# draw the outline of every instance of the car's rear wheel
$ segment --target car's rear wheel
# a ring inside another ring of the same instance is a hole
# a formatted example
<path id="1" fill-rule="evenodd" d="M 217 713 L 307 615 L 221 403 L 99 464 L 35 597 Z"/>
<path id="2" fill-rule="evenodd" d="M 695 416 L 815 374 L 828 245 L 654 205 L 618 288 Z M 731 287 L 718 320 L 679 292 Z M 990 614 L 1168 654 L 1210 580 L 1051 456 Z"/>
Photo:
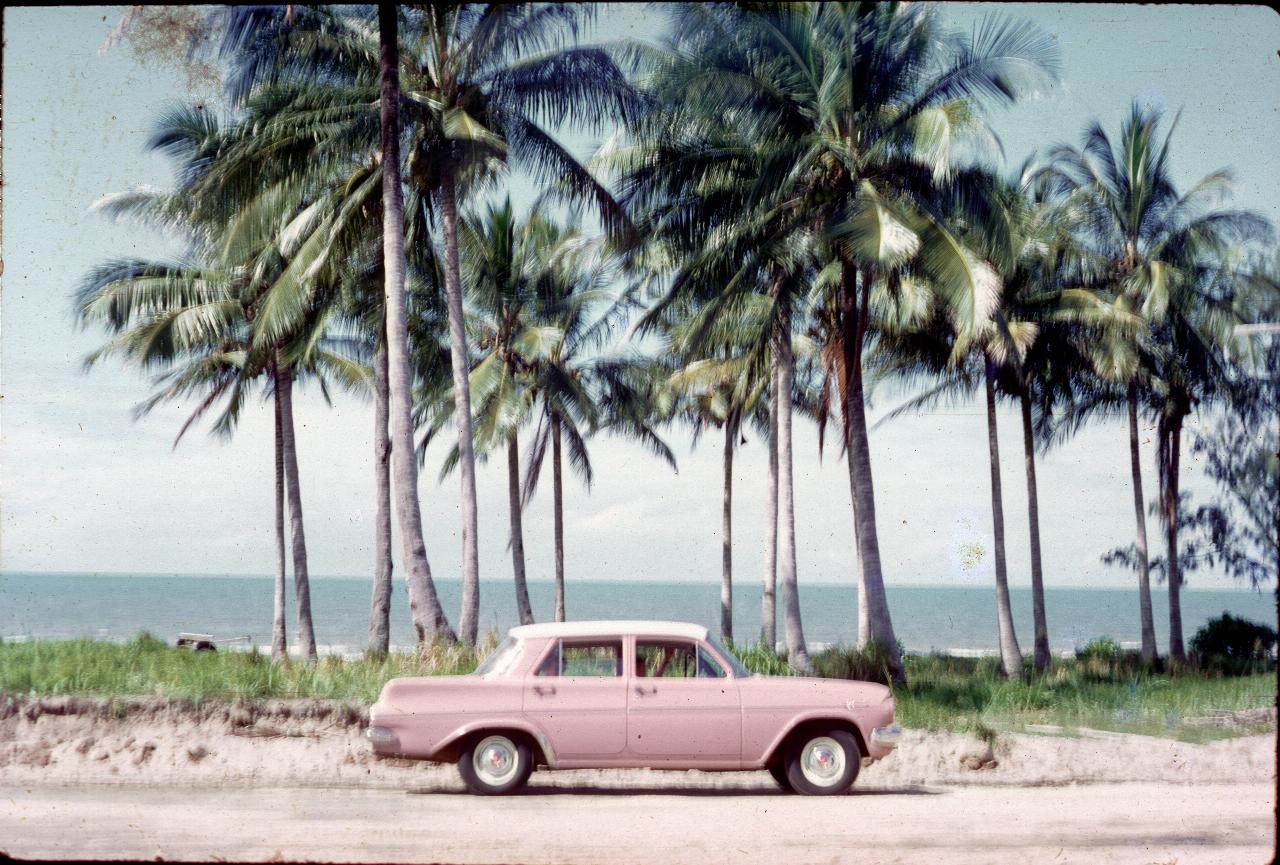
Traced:
<path id="1" fill-rule="evenodd" d="M 483 795 L 501 795 L 515 791 L 524 785 L 533 769 L 532 750 L 527 742 L 522 737 L 501 733 L 482 733 L 472 737 L 459 754 L 458 766 L 461 777 L 470 791 Z"/>
<path id="2" fill-rule="evenodd" d="M 801 793 L 809 795 L 837 795 L 848 791 L 856 778 L 861 764 L 861 756 L 856 739 L 847 729 L 813 729 L 796 736 L 791 742 L 785 756 L 786 774 L 792 788 Z"/>
<path id="3" fill-rule="evenodd" d="M 789 792 L 793 789 L 787 776 L 786 769 L 782 761 L 775 761 L 768 766 L 768 771 L 778 785 L 784 790 Z"/>

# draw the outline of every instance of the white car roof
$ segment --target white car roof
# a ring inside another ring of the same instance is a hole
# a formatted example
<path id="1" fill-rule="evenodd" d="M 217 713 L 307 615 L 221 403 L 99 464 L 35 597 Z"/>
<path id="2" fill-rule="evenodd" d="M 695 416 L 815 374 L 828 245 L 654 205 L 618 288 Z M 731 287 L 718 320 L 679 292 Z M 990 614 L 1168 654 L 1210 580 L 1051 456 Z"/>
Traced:
<path id="1" fill-rule="evenodd" d="M 518 639 L 553 637 L 557 638 L 606 636 L 642 634 L 646 635 L 680 637 L 703 640 L 707 639 L 708 629 L 704 626 L 672 621 L 631 621 L 599 620 L 544 623 L 516 626 L 509 631 L 510 635 Z"/>

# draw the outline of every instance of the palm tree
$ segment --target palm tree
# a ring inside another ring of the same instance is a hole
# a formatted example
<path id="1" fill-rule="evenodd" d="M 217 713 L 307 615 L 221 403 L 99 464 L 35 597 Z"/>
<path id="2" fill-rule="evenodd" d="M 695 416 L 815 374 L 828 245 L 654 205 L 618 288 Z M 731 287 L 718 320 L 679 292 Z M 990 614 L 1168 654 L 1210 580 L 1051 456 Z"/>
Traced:
<path id="1" fill-rule="evenodd" d="M 1219 170 L 1198 181 L 1186 194 L 1179 194 L 1169 175 L 1170 143 L 1177 119 L 1158 141 L 1161 112 L 1134 104 L 1115 144 L 1096 121 L 1086 129 L 1080 150 L 1064 146 L 1055 150 L 1051 172 L 1068 204 L 1084 209 L 1091 224 L 1085 243 L 1110 266 L 1100 282 L 1118 308 L 1143 316 L 1151 327 L 1140 339 L 1112 341 L 1102 372 L 1124 388 L 1129 418 L 1131 462 L 1137 527 L 1136 554 L 1143 621 L 1143 657 L 1155 661 L 1154 630 L 1150 626 L 1149 571 L 1138 447 L 1138 420 L 1144 397 L 1156 387 L 1147 377 L 1164 352 L 1179 349 L 1170 342 L 1181 331 L 1203 337 L 1190 305 L 1202 301 L 1203 274 L 1232 242 L 1256 236 L 1266 224 L 1253 214 L 1216 208 L 1231 179 L 1230 171 Z M 1182 420 L 1192 408 L 1185 384 L 1174 382 L 1168 398 L 1159 406 L 1157 470 L 1160 477 L 1161 516 L 1166 528 L 1168 586 L 1170 597 L 1170 656 L 1179 661 L 1185 657 L 1181 628 L 1177 533 L 1177 481 Z"/>
<path id="2" fill-rule="evenodd" d="M 162 370 L 156 381 L 162 388 L 137 409 L 143 415 L 161 402 L 189 395 L 200 396 L 195 410 L 179 432 L 175 447 L 188 428 L 224 396 L 229 400 L 214 429 L 227 436 L 233 431 L 246 391 L 256 379 L 268 373 L 268 390 L 275 393 L 276 545 L 272 651 L 277 662 L 285 659 L 284 498 L 288 488 L 294 529 L 295 582 L 302 653 L 310 660 L 315 654 L 300 500 L 292 497 L 298 491 L 287 475 L 297 467 L 287 457 L 294 448 L 290 404 L 277 386 L 279 351 L 249 352 L 250 323 L 255 311 L 253 301 L 242 296 L 244 280 L 236 268 L 223 266 L 215 259 L 227 213 L 216 202 L 185 195 L 140 191 L 107 196 L 97 207 L 112 218 L 133 217 L 181 234 L 187 243 L 189 261 L 172 263 L 121 259 L 98 266 L 81 284 L 76 301 L 76 314 L 81 324 L 100 323 L 116 336 L 86 360 L 87 366 L 114 352 L 145 368 Z M 210 154 L 210 142 L 218 137 L 219 122 L 210 114 L 180 107 L 162 118 L 149 146 L 169 153 L 177 165 L 179 178 Z"/>
<path id="3" fill-rule="evenodd" d="M 385 276 L 385 309 L 391 449 L 398 518 L 400 524 L 411 611 L 424 610 L 414 618 L 419 644 L 439 636 L 452 643 L 455 637 L 435 595 L 422 527 L 411 419 L 411 376 L 408 352 L 408 325 L 406 319 L 403 193 L 401 186 L 400 64 L 397 7 L 392 4 L 379 4 L 379 61 L 384 272 Z M 472 483 L 469 513 L 474 516 L 474 487 Z M 469 640 L 464 624 L 461 638 Z M 473 521 L 471 527 L 471 542 L 475 540 Z"/>
<path id="4" fill-rule="evenodd" d="M 666 383 L 665 392 L 659 399 L 661 414 L 682 416 L 692 425 L 694 446 L 704 431 L 712 427 L 719 427 L 724 433 L 721 549 L 722 553 L 720 632 L 725 641 L 733 641 L 733 584 L 732 547 L 733 458 L 740 441 L 743 420 L 760 420 L 765 382 L 751 377 L 749 350 L 729 344 L 714 352 L 714 357 L 691 358 L 680 350 L 685 337 L 684 328 L 677 324 L 668 335 L 670 351 L 680 358 Z M 751 327 L 737 328 L 750 334 Z"/>
<path id="5" fill-rule="evenodd" d="M 636 105 L 630 86 L 606 49 L 566 44 L 592 9 L 568 4 L 466 4 L 401 9 L 409 38 L 381 40 L 383 49 L 397 47 L 398 74 L 407 82 L 399 102 L 409 183 L 433 199 L 441 225 L 455 395 L 463 502 L 463 602 L 458 634 L 466 643 L 475 641 L 478 618 L 478 533 L 467 353 L 458 249 L 458 203 L 508 165 L 529 170 L 542 180 L 559 180 L 556 189 L 569 198 L 598 205 L 611 231 L 626 224 L 608 192 L 547 130 L 564 122 L 595 132 Z M 298 9 L 291 21 L 254 9 L 229 11 L 225 49 L 238 55 L 237 73 L 232 80 L 232 96 L 241 97 L 264 85 L 325 83 L 323 105 L 297 112 L 284 103 L 295 142 L 318 136 L 359 151 L 369 147 L 367 113 L 378 46 L 372 42 L 364 11 L 353 6 Z M 380 31 L 388 35 L 396 17 L 389 6 L 379 13 Z M 393 365 L 392 391 L 405 383 L 396 381 Z"/>
<path id="6" fill-rule="evenodd" d="M 637 191 L 646 202 L 664 193 L 672 202 L 666 217 L 680 237 L 714 237 L 717 252 L 758 214 L 759 223 L 791 236 L 810 231 L 834 249 L 832 277 L 821 281 L 831 290 L 839 325 L 827 338 L 841 346 L 841 387 L 859 558 L 861 619 L 869 624 L 858 640 L 879 642 L 901 670 L 883 585 L 864 408 L 863 357 L 875 320 L 871 299 L 873 286 L 909 273 L 929 282 L 951 307 L 957 329 L 968 338 L 985 323 L 999 282 L 936 216 L 939 199 L 968 191 L 973 174 L 954 165 L 952 142 L 984 135 L 974 109 L 975 100 L 989 95 L 1009 102 L 1023 90 L 1028 71 L 1040 78 L 1056 70 L 1057 55 L 1047 37 L 1026 25 L 988 21 L 968 39 L 942 31 L 933 10 L 893 4 L 793 4 L 742 8 L 679 6 L 671 51 L 657 65 L 661 91 L 682 106 L 645 158 L 667 168 L 663 179 Z M 694 222 L 695 188 L 721 206 L 710 226 Z M 755 242 L 745 260 L 760 263 L 769 245 Z"/>
<path id="7" fill-rule="evenodd" d="M 523 533 L 519 433 L 533 413 L 533 365 L 546 360 L 561 331 L 540 321 L 539 289 L 547 266 L 546 257 L 558 238 L 559 228 L 533 213 L 521 223 L 507 198 L 502 204 L 491 204 L 481 216 L 463 216 L 459 240 L 470 314 L 468 325 L 479 356 L 469 376 L 475 424 L 474 442 L 480 455 L 502 446 L 507 452 L 510 544 L 518 614 L 522 625 L 534 622 L 527 586 Z M 424 443 L 434 437 L 456 407 L 449 394 L 437 393 L 438 406 L 420 405 L 419 418 L 431 417 Z M 461 450 L 456 444 L 445 461 L 442 477 L 458 465 Z"/>
<path id="8" fill-rule="evenodd" d="M 600 431 L 635 441 L 675 468 L 675 457 L 654 427 L 661 418 L 654 412 L 663 380 L 661 367 L 626 351 L 606 350 L 604 342 L 618 323 L 621 307 L 613 293 L 605 288 L 613 276 L 603 243 L 585 240 L 576 230 L 556 228 L 549 233 L 544 268 L 538 283 L 540 320 L 556 338 L 533 364 L 531 395 L 537 424 L 523 484 L 522 500 L 527 503 L 535 492 L 549 443 L 552 463 L 555 600 L 555 621 L 565 621 L 563 490 L 563 465 L 566 450 L 570 466 L 589 487 L 594 476 L 586 439 Z"/>
<path id="9" fill-rule="evenodd" d="M 101 323 L 117 335 L 85 362 L 90 365 L 110 354 L 118 354 L 146 369 L 160 369 L 156 382 L 160 389 L 137 408 L 140 416 L 163 402 L 195 396 L 198 404 L 179 432 L 174 446 L 193 424 L 223 399 L 226 403 L 215 422 L 214 431 L 227 436 L 234 430 L 242 405 L 255 381 L 264 376 L 275 401 L 277 571 L 274 593 L 273 658 L 284 659 L 283 517 L 281 495 L 287 491 L 293 542 L 294 577 L 300 645 L 304 659 L 315 660 L 316 648 L 310 608 L 309 581 L 291 402 L 293 379 L 300 370 L 321 377 L 337 375 L 347 386 L 357 386 L 360 376 L 355 363 L 329 347 L 322 335 L 324 322 L 317 322 L 321 332 L 303 335 L 301 353 L 293 345 L 263 352 L 252 347 L 251 326 L 254 304 L 245 302 L 242 280 L 237 272 L 191 264 L 120 260 L 97 267 L 82 284 L 76 297 L 77 315 L 83 323 Z M 140 204 L 136 198 L 127 205 L 136 210 Z"/>

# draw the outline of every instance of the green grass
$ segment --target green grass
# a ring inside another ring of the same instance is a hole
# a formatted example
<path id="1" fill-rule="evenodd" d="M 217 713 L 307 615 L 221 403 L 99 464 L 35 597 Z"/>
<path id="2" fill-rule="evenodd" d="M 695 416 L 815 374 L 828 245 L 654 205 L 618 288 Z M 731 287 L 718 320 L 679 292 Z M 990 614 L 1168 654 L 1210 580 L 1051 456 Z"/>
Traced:
<path id="1" fill-rule="evenodd" d="M 1032 672 L 1012 681 L 1001 676 L 997 659 L 961 659 L 917 655 L 906 660 L 908 684 L 895 687 L 898 722 L 907 727 L 971 731 L 1024 729 L 1027 725 L 1056 725 L 1068 730 L 1088 728 L 1199 741 L 1267 730 L 1271 725 L 1224 727 L 1197 721 L 1215 713 L 1267 708 L 1275 704 L 1277 680 L 1274 672 L 1227 678 L 1186 669 L 1171 673 L 1157 674 L 1122 667 L 1103 672 L 1088 659 L 1055 659 L 1053 667 L 1043 677 Z"/>
<path id="2" fill-rule="evenodd" d="M 907 684 L 895 686 L 898 721 L 905 727 L 962 731 L 982 735 L 1049 723 L 1069 731 L 1083 727 L 1199 740 L 1264 730 L 1270 727 L 1223 728 L 1194 723 L 1211 713 L 1263 708 L 1274 705 L 1277 683 L 1275 671 L 1226 678 L 1187 668 L 1160 674 L 1147 673 L 1128 656 L 1057 659 L 1048 675 L 1006 680 L 1000 675 L 998 659 L 907 655 Z M 386 680 L 398 676 L 467 673 L 497 642 L 491 634 L 477 650 L 439 647 L 415 654 L 399 654 L 380 659 L 323 658 L 316 665 L 297 662 L 279 665 L 254 652 L 197 653 L 172 647 L 144 634 L 123 644 L 86 640 L 0 644 L 0 692 L 13 696 L 79 695 L 109 697 L 156 695 L 202 701 L 238 698 L 316 698 L 363 704 L 374 701 Z M 875 677 L 883 659 L 837 647 L 813 656 L 819 674 L 835 677 Z M 785 676 L 790 672 L 784 660 L 755 644 L 734 647 L 746 666 L 756 672 Z"/>
<path id="3" fill-rule="evenodd" d="M 17 643 L 0 643 L 0 692 L 20 695 L 165 696 L 198 701 L 237 698 L 317 698 L 366 703 L 374 702 L 385 681 L 396 676 L 439 675 L 470 672 L 478 664 L 477 651 L 482 655 L 494 646 L 490 637 L 475 651 L 462 647 L 437 647 L 418 654 L 393 654 L 381 659 L 346 660 L 330 655 L 311 665 L 295 661 L 281 665 L 256 652 L 196 652 L 172 647 L 144 633 L 124 644 L 87 640 Z"/>

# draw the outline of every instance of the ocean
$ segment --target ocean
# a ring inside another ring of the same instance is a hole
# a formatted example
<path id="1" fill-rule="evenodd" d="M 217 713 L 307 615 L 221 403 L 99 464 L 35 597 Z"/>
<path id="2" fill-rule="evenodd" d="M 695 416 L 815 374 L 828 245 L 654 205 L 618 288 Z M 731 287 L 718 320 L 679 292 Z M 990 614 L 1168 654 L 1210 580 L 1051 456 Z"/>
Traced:
<path id="1" fill-rule="evenodd" d="M 207 632 L 220 638 L 247 635 L 253 645 L 270 646 L 272 578 L 247 576 L 143 575 L 7 572 L 0 575 L 0 638 L 7 640 L 89 637 L 122 641 L 143 630 L 172 643 L 180 631 Z M 997 648 L 994 587 L 893 586 L 887 592 L 896 633 L 908 650 L 989 653 Z M 689 621 L 719 629 L 719 580 L 703 582 L 568 582 L 566 603 L 569 619 L 655 619 Z M 1101 636 L 1135 647 L 1140 637 L 1136 588 L 1046 588 L 1046 606 L 1050 644 L 1055 652 L 1072 651 Z M 328 652 L 350 654 L 361 652 L 367 638 L 370 590 L 367 579 L 329 577 L 311 580 L 313 619 L 317 642 Z M 803 630 L 810 645 L 849 644 L 857 638 L 857 591 L 852 585 L 800 584 Z M 1257 621 L 1275 622 L 1275 595 L 1270 591 L 1184 589 L 1182 594 L 1183 628 L 1187 641 L 1205 621 L 1226 611 Z M 511 584 L 506 581 L 482 580 L 480 628 L 501 632 L 518 623 Z M 759 638 L 761 589 L 756 579 L 734 585 L 734 635 L 741 642 Z M 393 647 L 413 645 L 404 583 L 396 579 L 391 614 Z M 1010 591 L 1018 637 L 1024 653 L 1032 650 L 1031 590 L 1014 587 Z M 529 589 L 536 619 L 548 621 L 554 613 L 554 585 L 549 582 L 530 582 Z M 1167 592 L 1153 586 L 1155 623 L 1160 651 L 1166 651 L 1168 628 Z M 461 589 L 458 580 L 436 579 L 436 586 L 451 621 L 456 625 Z M 288 591 L 289 638 L 296 636 L 291 582 Z M 782 635 L 780 597 L 778 638 Z"/>

